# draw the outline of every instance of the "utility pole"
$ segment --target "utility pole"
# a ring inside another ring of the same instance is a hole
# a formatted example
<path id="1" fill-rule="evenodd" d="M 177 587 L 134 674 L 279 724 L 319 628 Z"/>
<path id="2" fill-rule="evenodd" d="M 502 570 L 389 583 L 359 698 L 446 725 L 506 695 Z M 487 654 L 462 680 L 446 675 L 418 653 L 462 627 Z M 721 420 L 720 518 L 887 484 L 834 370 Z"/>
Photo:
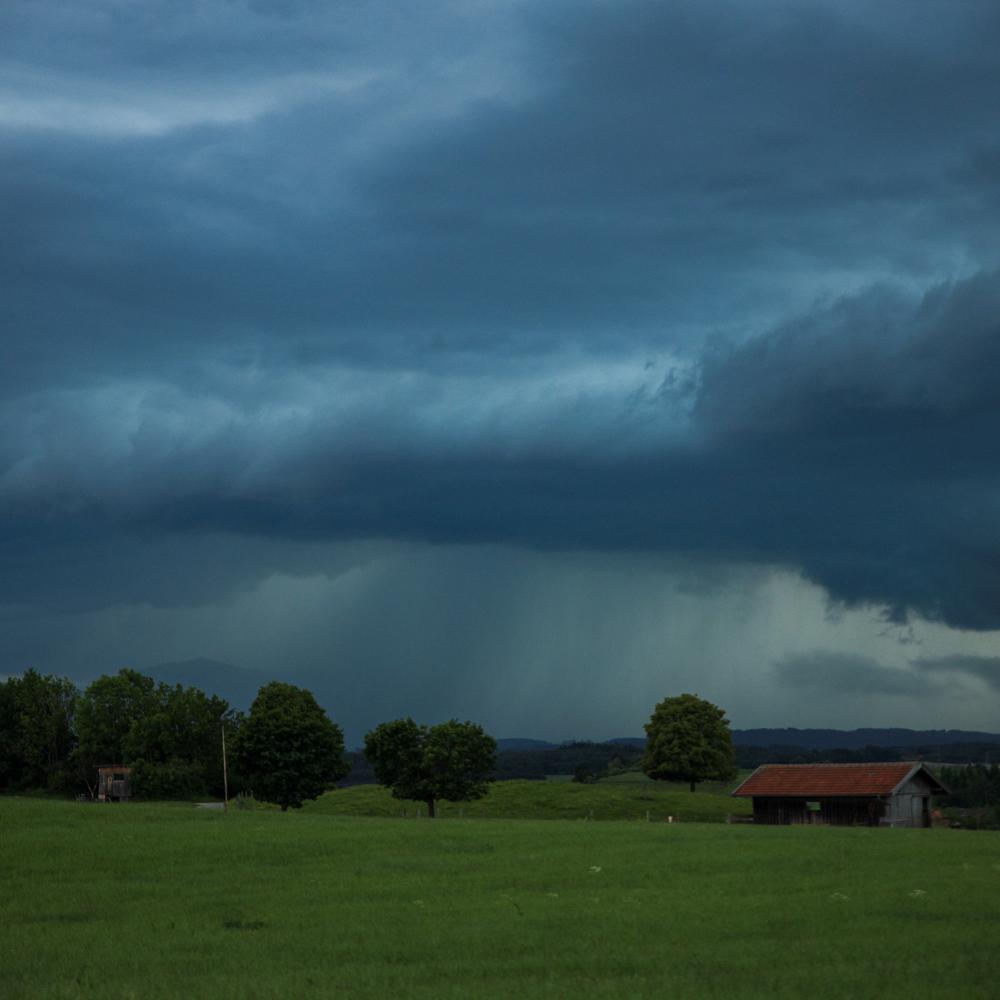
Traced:
<path id="1" fill-rule="evenodd" d="M 225 723 L 224 718 L 221 723 L 222 741 L 222 756 L 223 770 L 224 792 L 224 812 L 228 812 L 228 778 L 226 750 L 225 731 Z"/>

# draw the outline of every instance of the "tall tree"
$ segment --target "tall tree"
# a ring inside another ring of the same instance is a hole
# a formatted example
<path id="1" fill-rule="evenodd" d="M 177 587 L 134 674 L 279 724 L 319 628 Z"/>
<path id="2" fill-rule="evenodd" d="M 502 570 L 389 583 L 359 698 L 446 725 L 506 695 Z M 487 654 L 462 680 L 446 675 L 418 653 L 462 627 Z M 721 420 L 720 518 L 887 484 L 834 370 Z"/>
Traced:
<path id="1" fill-rule="evenodd" d="M 86 766 L 95 767 L 101 765 L 126 764 L 147 754 L 144 730 L 145 723 L 155 712 L 158 706 L 156 684 L 153 679 L 131 669 L 123 669 L 114 675 L 103 675 L 89 685 L 78 703 L 76 723 L 79 741 L 78 754 Z"/>
<path id="2" fill-rule="evenodd" d="M 643 765 L 644 772 L 655 780 L 688 781 L 691 792 L 695 791 L 696 783 L 708 780 L 727 780 L 736 775 L 735 759 L 730 729 L 724 710 L 690 693 L 664 699 L 656 706 L 649 722 L 645 727 L 647 742 Z"/>
<path id="3" fill-rule="evenodd" d="M 20 777 L 20 759 L 17 752 L 17 733 L 19 726 L 19 717 L 16 700 L 15 678 L 12 677 L 0 682 L 0 792 L 16 788 Z"/>
<path id="4" fill-rule="evenodd" d="M 477 724 L 452 720 L 432 727 L 420 726 L 409 717 L 381 724 L 365 735 L 365 757 L 372 763 L 377 782 L 392 789 L 392 797 L 426 803 L 429 817 L 434 817 L 436 800 L 467 801 L 484 797 L 496 765 L 496 742 Z"/>
<path id="5" fill-rule="evenodd" d="M 259 798 L 279 804 L 282 810 L 301 807 L 304 801 L 316 798 L 347 773 L 349 768 L 344 756 L 344 742 L 341 728 L 331 721 L 308 690 L 280 682 L 271 682 L 261 688 L 240 728 L 234 743 L 234 760 L 245 781 Z"/>
<path id="6" fill-rule="evenodd" d="M 10 678 L 0 686 L 0 785 L 20 789 L 37 788 L 64 789 L 68 784 L 68 760 L 75 741 L 73 723 L 78 692 L 70 680 L 52 675 L 43 675 L 30 668 L 22 676 Z"/>
<path id="7" fill-rule="evenodd" d="M 140 725 L 133 727 L 125 741 L 125 754 L 135 768 L 133 779 L 137 794 L 150 798 L 190 798 L 208 793 L 222 794 L 221 726 L 224 720 L 232 727 L 233 721 L 227 702 L 219 696 L 209 695 L 197 688 L 159 684 L 155 691 L 155 705 Z"/>
<path id="8" fill-rule="evenodd" d="M 217 696 L 211 696 L 194 687 L 168 686 L 133 670 L 124 669 L 114 676 L 103 675 L 91 684 L 78 701 L 77 724 L 79 739 L 77 759 L 88 786 L 93 786 L 93 768 L 103 764 L 126 764 L 133 767 L 133 788 L 136 795 L 145 798 L 189 798 L 222 791 L 221 726 L 224 717 L 230 718 L 227 701 Z"/>

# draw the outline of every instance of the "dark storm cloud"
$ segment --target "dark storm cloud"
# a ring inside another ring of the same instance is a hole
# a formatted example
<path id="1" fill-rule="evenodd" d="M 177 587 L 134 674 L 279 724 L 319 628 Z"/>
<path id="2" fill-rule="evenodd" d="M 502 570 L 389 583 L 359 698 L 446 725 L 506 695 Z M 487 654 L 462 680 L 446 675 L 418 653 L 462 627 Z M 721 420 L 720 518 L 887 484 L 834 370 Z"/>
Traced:
<path id="1" fill-rule="evenodd" d="M 88 366 L 169 365 L 187 345 L 230 347 L 309 360 L 330 356 L 381 364 L 432 365 L 442 355 L 533 353 L 584 343 L 588 350 L 689 340 L 691 327 L 765 322 L 774 308 L 831 287 L 829 272 L 925 275 L 964 256 L 970 243 L 988 247 L 995 217 L 981 212 L 996 187 L 989 170 L 1000 84 L 993 65 L 998 21 L 990 6 L 965 5 L 960 16 L 915 18 L 908 7 L 888 5 L 875 15 L 844 5 L 725 6 L 726 17 L 707 5 L 573 4 L 505 8 L 425 4 L 412 24 L 390 6 L 342 5 L 331 14 L 312 5 L 100 6 L 90 15 L 63 9 L 72 37 L 34 4 L 11 7 L 7 91 L 15 96 L 5 141 L 5 261 L 17 292 L 5 302 L 5 323 L 21 332 L 23 356 L 42 368 L 57 344 Z M 495 86 L 474 87 L 476 61 Z"/>
<path id="2" fill-rule="evenodd" d="M 781 687 L 806 690 L 827 695 L 841 696 L 848 692 L 855 696 L 912 696 L 930 695 L 942 690 L 941 685 L 922 674 L 911 670 L 888 668 L 869 657 L 821 650 L 789 657 L 774 664 L 774 674 Z"/>
<path id="3" fill-rule="evenodd" d="M 442 396 L 441 387 L 387 383 L 387 393 L 351 400 L 342 414 L 313 406 L 295 382 L 266 412 L 153 392 L 72 399 L 51 423 L 10 412 L 8 421 L 37 449 L 33 458 L 11 463 L 6 474 L 7 510 L 21 528 L 7 543 L 8 559 L 34 566 L 39 594 L 46 590 L 45 545 L 74 549 L 93 539 L 171 534 L 175 540 L 222 532 L 302 541 L 384 536 L 440 542 L 498 542 L 543 547 L 672 550 L 797 566 L 844 602 L 886 604 L 897 619 L 912 611 L 968 628 L 996 625 L 999 554 L 993 540 L 1000 408 L 997 323 L 1000 287 L 992 275 L 933 292 L 914 305 L 874 292 L 704 359 L 699 375 L 685 422 L 666 420 L 662 394 L 597 394 L 587 406 L 545 403 L 526 393 L 516 419 L 492 423 L 481 415 L 474 384 Z M 23 573 L 7 575 L 8 599 L 27 584 Z M 515 381 L 506 406 L 518 399 Z"/>
<path id="4" fill-rule="evenodd" d="M 987 686 L 996 691 L 1000 691 L 1000 657 L 994 657 L 970 655 L 953 655 L 939 658 L 922 658 L 915 661 L 915 666 L 924 671 L 946 677 L 950 674 L 958 674 L 973 677 L 985 682 Z"/>
<path id="5" fill-rule="evenodd" d="M 809 575 L 847 603 L 870 601 L 887 604 L 894 619 L 904 619 L 908 608 L 962 627 L 996 628 L 1000 586 L 1000 554 L 993 531 L 998 467 L 994 442 L 1000 429 L 1000 279 L 994 273 L 933 291 L 911 309 L 876 291 L 842 303 L 820 316 L 742 346 L 706 362 L 695 417 L 719 455 L 737 456 L 754 500 L 747 511 L 767 547 L 784 552 Z"/>
<path id="6" fill-rule="evenodd" d="M 388 5 L 10 5 L 0 17 L 0 165 L 3 369 L 0 373 L 0 601 L 68 605 L 208 600 L 274 571 L 305 572 L 310 544 L 366 538 L 576 549 L 657 550 L 796 567 L 847 604 L 882 604 L 896 621 L 913 612 L 972 629 L 1000 626 L 1000 549 L 995 542 L 1000 291 L 997 267 L 1000 18 L 994 4 L 881 5 L 632 4 L 422 4 L 419 19 Z"/>

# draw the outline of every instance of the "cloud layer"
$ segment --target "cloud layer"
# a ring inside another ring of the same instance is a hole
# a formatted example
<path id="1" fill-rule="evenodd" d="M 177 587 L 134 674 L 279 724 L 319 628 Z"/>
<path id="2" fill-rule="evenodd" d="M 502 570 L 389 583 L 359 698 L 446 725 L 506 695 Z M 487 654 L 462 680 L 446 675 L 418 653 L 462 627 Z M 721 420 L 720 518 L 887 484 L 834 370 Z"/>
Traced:
<path id="1" fill-rule="evenodd" d="M 118 535 L 156 547 L 158 535 L 188 536 L 226 531 L 277 540 L 391 538 L 407 541 L 508 544 L 545 548 L 680 552 L 797 567 L 844 603 L 885 605 L 896 621 L 913 612 L 965 628 L 995 628 L 1000 620 L 1000 555 L 995 538 L 997 462 L 1000 281 L 992 273 L 933 290 L 917 302 L 875 290 L 681 365 L 662 359 L 535 372 L 374 372 L 321 366 L 254 372 L 240 386 L 230 370 L 214 385 L 193 390 L 150 379 L 22 396 L 5 406 L 5 469 L 0 485 L 6 514 L 20 526 L 7 551 L 32 551 L 34 566 L 50 546 L 107 545 Z M 32 595 L 30 581 L 13 571 L 6 575 L 7 599 Z"/>
<path id="2" fill-rule="evenodd" d="M 432 545 L 686 560 L 703 568 L 777 567 L 817 584 L 844 607 L 875 607 L 894 623 L 917 617 L 972 631 L 1000 628 L 1000 544 L 996 535 L 1000 418 L 1000 74 L 1000 16 L 994 2 L 746 4 L 439 1 L 410 10 L 391 3 L 8 3 L 0 14 L 0 274 L 4 360 L 0 374 L 0 605 L 63 614 L 131 606 L 194 608 L 237 598 L 278 574 L 336 577 L 364 545 Z"/>

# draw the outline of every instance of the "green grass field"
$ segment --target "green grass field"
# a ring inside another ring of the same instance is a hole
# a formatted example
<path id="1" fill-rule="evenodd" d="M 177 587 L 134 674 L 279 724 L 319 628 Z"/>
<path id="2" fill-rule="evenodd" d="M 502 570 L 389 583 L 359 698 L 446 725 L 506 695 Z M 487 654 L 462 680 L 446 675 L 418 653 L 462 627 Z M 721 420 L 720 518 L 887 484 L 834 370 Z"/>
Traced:
<path id="1" fill-rule="evenodd" d="M 181 805 L 106 806 L 3 797 L 0 801 L 0 996 L 57 998 L 446 997 L 996 997 L 1000 973 L 1000 834 L 989 833 L 646 823 L 376 819 L 304 813 L 204 811 Z"/>
<path id="2" fill-rule="evenodd" d="M 734 799 L 719 793 L 732 785 L 706 784 L 705 789 L 691 793 L 685 785 L 646 780 L 604 781 L 594 784 L 553 781 L 505 781 L 494 784 L 485 798 L 476 802 L 457 803 L 439 802 L 436 809 L 440 818 L 645 820 L 648 812 L 650 821 L 661 822 L 671 815 L 683 822 L 724 822 L 729 815 L 749 816 L 752 810 L 748 800 Z M 419 804 L 393 799 L 389 791 L 377 785 L 362 785 L 329 793 L 304 807 L 306 811 L 342 816 L 414 817 Z"/>

